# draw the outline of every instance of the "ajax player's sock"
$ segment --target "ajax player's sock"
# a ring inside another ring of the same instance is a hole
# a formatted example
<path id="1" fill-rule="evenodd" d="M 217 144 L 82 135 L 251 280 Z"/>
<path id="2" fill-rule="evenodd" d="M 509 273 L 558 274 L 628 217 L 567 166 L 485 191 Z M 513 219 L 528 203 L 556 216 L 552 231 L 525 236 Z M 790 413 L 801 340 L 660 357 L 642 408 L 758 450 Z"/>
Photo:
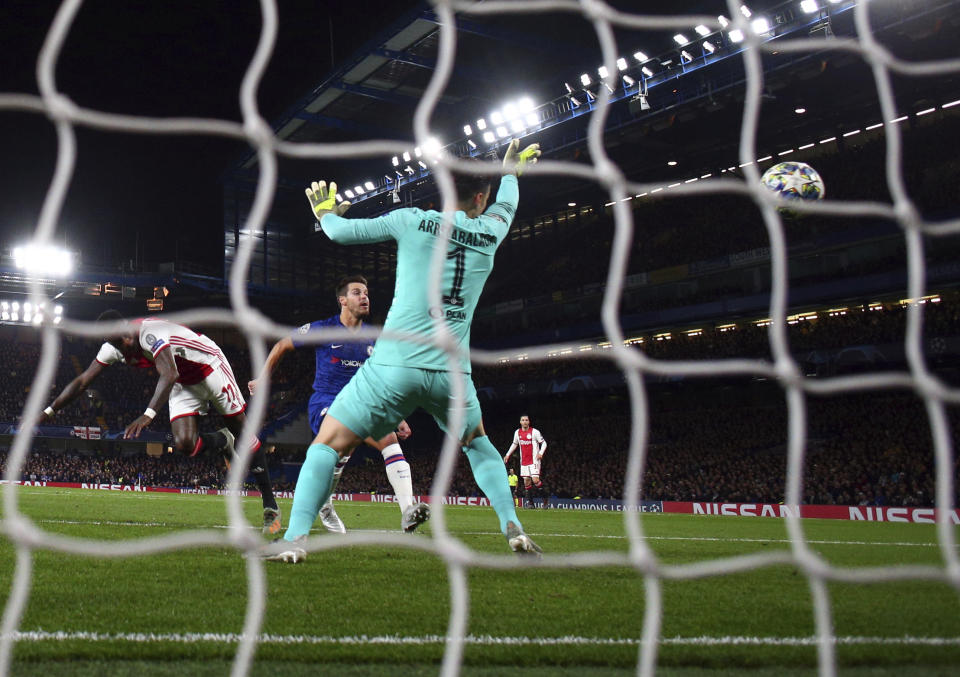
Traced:
<path id="1" fill-rule="evenodd" d="M 500 521 L 501 531 L 505 533 L 508 522 L 512 522 L 522 529 L 522 525 L 518 519 L 509 485 L 506 469 L 501 456 L 486 436 L 475 437 L 468 447 L 462 447 L 468 458 L 473 474 L 478 486 L 488 498 Z"/>
<path id="2" fill-rule="evenodd" d="M 279 509 L 274 496 L 265 453 L 263 449 L 263 444 L 258 438 L 254 438 L 254 443 L 253 454 L 250 465 L 250 472 L 254 477 L 262 498 L 262 503 L 264 508 Z"/>
<path id="3" fill-rule="evenodd" d="M 329 497 L 334 469 L 339 459 L 338 455 L 331 447 L 321 444 L 313 444 L 308 447 L 306 459 L 301 469 L 296 485 L 293 504 L 288 527 L 284 535 L 284 540 L 293 541 L 297 538 L 308 534 L 322 506 Z"/>
<path id="4" fill-rule="evenodd" d="M 401 513 L 413 504 L 413 491 L 410 467 L 404 456 L 399 444 L 394 443 L 387 446 L 381 451 L 385 464 L 385 468 L 388 479 L 394 490 Z"/>

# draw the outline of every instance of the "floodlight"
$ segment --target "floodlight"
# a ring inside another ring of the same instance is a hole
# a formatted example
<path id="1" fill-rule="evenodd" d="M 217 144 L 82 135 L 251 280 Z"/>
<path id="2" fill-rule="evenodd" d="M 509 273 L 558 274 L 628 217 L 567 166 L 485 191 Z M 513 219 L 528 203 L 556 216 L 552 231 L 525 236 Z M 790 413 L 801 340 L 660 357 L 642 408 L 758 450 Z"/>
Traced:
<path id="1" fill-rule="evenodd" d="M 477 144 L 470 139 L 468 139 L 467 142 L 469 146 L 471 149 L 475 149 L 477 148 Z"/>
<path id="2" fill-rule="evenodd" d="M 479 118 L 481 119 L 478 119 L 476 125 L 478 130 L 482 131 L 486 129 L 487 127 L 486 122 L 483 118 Z"/>
<path id="3" fill-rule="evenodd" d="M 0 310 L 8 310 L 9 308 L 9 304 L 7 301 L 3 301 L 1 302 L 0 303 Z"/>
<path id="4" fill-rule="evenodd" d="M 693 56 L 685 50 L 681 50 L 681 56 L 685 61 L 689 62 L 693 60 Z"/>
<path id="5" fill-rule="evenodd" d="M 352 199 L 356 196 L 355 195 L 353 191 L 349 189 L 343 191 L 347 198 Z"/>
<path id="6" fill-rule="evenodd" d="M 799 115 L 805 113 L 807 110 L 803 107 L 797 107 L 794 112 Z"/>
<path id="7" fill-rule="evenodd" d="M 522 97 L 517 104 L 521 113 L 527 113 L 534 110 L 535 106 L 534 101 L 529 97 Z"/>
<path id="8" fill-rule="evenodd" d="M 504 118 L 500 111 L 495 111 L 490 114 L 491 123 L 494 125 L 502 124 Z"/>
<path id="9" fill-rule="evenodd" d="M 585 73 L 580 76 L 580 80 L 583 86 L 586 87 L 590 85 L 592 81 L 589 75 Z"/>
<path id="10" fill-rule="evenodd" d="M 581 105 L 582 105 L 580 101 L 574 96 L 570 95 L 569 99 L 573 108 L 577 108 Z"/>
<path id="11" fill-rule="evenodd" d="M 675 42 L 679 45 L 683 46 L 689 43 L 689 40 L 681 33 L 677 33 L 673 38 Z"/>
<path id="12" fill-rule="evenodd" d="M 42 315 L 38 313 L 33 316 L 33 324 L 37 325 L 41 323 L 43 319 Z M 25 316 L 25 321 L 27 321 L 27 319 Z"/>
<path id="13" fill-rule="evenodd" d="M 677 161 L 673 160 L 671 160 L 667 162 L 668 166 L 675 166 L 678 164 Z"/>
<path id="14" fill-rule="evenodd" d="M 435 155 L 439 152 L 441 148 L 441 144 L 439 140 L 434 137 L 429 137 L 424 145 L 424 150 L 430 155 Z"/>
<path id="15" fill-rule="evenodd" d="M 417 162 L 421 168 L 425 170 L 427 169 L 427 165 L 421 160 Z"/>
<path id="16" fill-rule="evenodd" d="M 530 126 L 534 126 L 538 125 L 540 121 L 538 116 L 536 112 L 531 112 L 526 115 L 525 122 Z"/>
<path id="17" fill-rule="evenodd" d="M 802 11 L 809 14 L 819 11 L 819 6 L 816 0 L 802 0 L 800 4 Z"/>
<path id="18" fill-rule="evenodd" d="M 371 191 L 375 190 L 375 184 L 371 181 L 365 181 L 364 186 L 367 190 Z"/>
<path id="19" fill-rule="evenodd" d="M 598 69 L 598 74 L 599 74 L 601 78 L 605 79 L 609 76 L 609 72 L 605 66 L 600 66 Z"/>
<path id="20" fill-rule="evenodd" d="M 730 40 L 734 43 L 738 43 L 742 42 L 744 38 L 744 33 L 739 29 L 734 29 L 729 32 L 729 36 Z"/>
<path id="21" fill-rule="evenodd" d="M 523 131 L 526 127 L 524 121 L 520 118 L 516 118 L 510 121 L 510 126 L 513 131 L 518 133 Z"/>
<path id="22" fill-rule="evenodd" d="M 631 87 L 636 84 L 636 82 L 633 78 L 628 75 L 623 75 L 622 78 L 624 82 L 627 87 Z"/>
<path id="23" fill-rule="evenodd" d="M 487 143 L 493 143 L 495 140 L 495 134 L 491 131 L 486 131 L 483 135 L 483 140 Z"/>
<path id="24" fill-rule="evenodd" d="M 361 195 L 365 193 L 363 186 L 359 185 L 358 185 L 354 187 L 354 192 L 359 195 Z"/>
<path id="25" fill-rule="evenodd" d="M 409 175 L 413 175 L 416 171 L 409 165 L 405 166 L 405 170 Z"/>
<path id="26" fill-rule="evenodd" d="M 704 41 L 702 44 L 703 49 L 707 52 L 712 54 L 716 51 L 716 46 L 712 42 L 708 41 Z"/>
<path id="27" fill-rule="evenodd" d="M 702 24 L 696 26 L 694 30 L 701 36 L 707 36 L 712 32 L 709 28 Z"/>
<path id="28" fill-rule="evenodd" d="M 17 311 L 19 311 L 20 307 L 20 306 L 19 302 L 15 301 L 12 304 L 12 310 L 16 312 Z"/>
<path id="29" fill-rule="evenodd" d="M 721 15 L 720 15 L 716 18 L 718 18 L 718 22 L 724 30 L 728 26 L 730 22 L 729 21 L 725 16 Z"/>
<path id="30" fill-rule="evenodd" d="M 751 22 L 751 27 L 754 32 L 758 35 L 768 33 L 770 30 L 770 25 L 768 20 L 764 17 L 760 17 Z"/>
<path id="31" fill-rule="evenodd" d="M 509 121 L 516 117 L 518 113 L 517 108 L 513 103 L 506 103 L 503 108 L 503 115 L 505 120 Z"/>
<path id="32" fill-rule="evenodd" d="M 0 312 L 0 320 L 9 320 L 10 318 L 10 313 L 6 311 L 2 311 L 4 312 Z"/>
<path id="33" fill-rule="evenodd" d="M 392 159 L 392 165 L 394 166 L 398 166 L 399 164 L 399 159 L 397 156 L 393 156 Z"/>
<path id="34" fill-rule="evenodd" d="M 414 150 L 414 155 L 418 158 L 422 156 L 422 151 L 421 149 L 418 145 Z"/>
<path id="35" fill-rule="evenodd" d="M 636 60 L 640 62 L 644 62 L 648 60 L 647 56 L 644 52 L 640 51 L 636 51 L 633 56 Z"/>
<path id="36" fill-rule="evenodd" d="M 576 207 L 577 202 L 568 202 L 568 207 Z"/>
<path id="37" fill-rule="evenodd" d="M 653 77 L 654 74 L 652 70 L 645 66 L 641 68 L 641 70 L 643 74 L 647 76 L 648 77 Z"/>
<path id="38" fill-rule="evenodd" d="M 69 274 L 74 267 L 71 252 L 49 245 L 38 245 L 30 244 L 12 248 L 15 266 L 29 273 L 37 273 L 62 276 Z"/>
<path id="39" fill-rule="evenodd" d="M 741 13 L 745 18 L 749 18 L 751 17 L 752 13 L 749 8 L 745 5 L 741 5 L 740 8 Z"/>
<path id="40" fill-rule="evenodd" d="M 343 200 L 343 198 L 341 194 L 340 193 L 336 193 L 335 198 L 338 203 L 342 202 Z"/>
<path id="41" fill-rule="evenodd" d="M 592 103 L 592 102 L 596 100 L 596 96 L 589 90 L 584 90 L 587 97 L 588 102 Z"/>
<path id="42" fill-rule="evenodd" d="M 501 125 L 496 128 L 496 132 L 498 136 L 502 138 L 506 137 L 510 134 L 509 133 L 506 127 Z"/>
<path id="43" fill-rule="evenodd" d="M 617 59 L 616 64 L 618 70 L 623 71 L 627 70 L 628 66 L 626 59 L 622 57 Z"/>
<path id="44" fill-rule="evenodd" d="M 62 316 L 55 316 L 53 320 L 54 324 L 58 324 L 61 322 L 62 318 Z"/>
<path id="45" fill-rule="evenodd" d="M 410 162 L 411 160 L 411 156 L 409 152 L 408 151 L 403 153 L 402 157 L 405 163 L 406 162 Z"/>
<path id="46" fill-rule="evenodd" d="M 468 125 L 464 125 L 463 130 L 465 135 L 467 136 L 471 136 L 473 132 L 471 125 L 467 124 Z"/>

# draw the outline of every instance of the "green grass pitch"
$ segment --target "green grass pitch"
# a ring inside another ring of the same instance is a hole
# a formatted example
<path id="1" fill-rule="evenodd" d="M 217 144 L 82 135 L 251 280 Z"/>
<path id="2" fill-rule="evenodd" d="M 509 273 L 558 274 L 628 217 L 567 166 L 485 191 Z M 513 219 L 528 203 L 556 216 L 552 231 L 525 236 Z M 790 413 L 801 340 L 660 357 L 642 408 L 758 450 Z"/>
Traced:
<path id="1" fill-rule="evenodd" d="M 198 637 L 201 633 L 240 634 L 246 605 L 245 559 L 229 547 L 206 547 L 141 557 L 105 559 L 39 551 L 34 554 L 33 583 L 20 631 L 30 634 L 15 645 L 13 675 L 176 674 L 227 675 L 237 644 L 224 637 Z M 437 675 L 450 608 L 447 572 L 440 558 L 411 548 L 353 547 L 312 554 L 302 565 L 267 563 L 268 603 L 262 631 L 271 637 L 258 647 L 253 674 Z M 469 570 L 470 613 L 463 671 L 464 675 L 635 675 L 644 606 L 644 582 L 635 570 L 619 567 L 571 569 Z M 805 577 L 792 565 L 777 565 L 739 574 L 663 583 L 663 627 L 657 675 L 804 675 L 816 672 L 816 649 L 808 643 L 814 632 L 811 593 Z M 941 583 L 919 582 L 829 585 L 836 636 L 848 639 L 836 646 L 841 675 L 949 675 L 960 665 L 960 596 L 955 588 Z M 52 532 L 90 539 L 122 540 L 198 528 L 223 529 L 227 522 L 224 498 L 20 487 L 20 508 L 39 526 Z M 651 546 L 664 563 L 677 564 L 789 548 L 784 524 L 778 519 L 650 514 L 642 516 Z M 813 548 L 831 563 L 852 567 L 888 564 L 942 565 L 933 525 L 807 520 L 804 524 Z M 629 549 L 621 513 L 614 513 L 522 510 L 525 529 L 550 554 Z M 474 550 L 510 556 L 491 508 L 450 507 L 446 511 L 449 529 Z M 392 531 L 399 527 L 399 510 L 390 504 L 340 503 L 338 510 L 350 530 Z M 6 536 L 0 543 L 0 600 L 5 605 L 14 571 L 14 548 Z M 246 498 L 242 505 L 252 525 L 258 523 L 260 499 Z M 429 522 L 422 533 L 409 538 L 428 538 Z M 291 502 L 280 502 L 286 518 Z M 362 636 L 380 641 L 345 641 Z M 947 640 L 937 645 L 917 638 Z"/>

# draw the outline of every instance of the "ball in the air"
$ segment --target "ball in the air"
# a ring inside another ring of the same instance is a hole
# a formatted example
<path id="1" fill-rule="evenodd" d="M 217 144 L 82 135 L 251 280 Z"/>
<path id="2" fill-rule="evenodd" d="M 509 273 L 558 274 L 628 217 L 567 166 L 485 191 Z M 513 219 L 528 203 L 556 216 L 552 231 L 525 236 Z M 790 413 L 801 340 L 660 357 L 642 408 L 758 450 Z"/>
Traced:
<path id="1" fill-rule="evenodd" d="M 825 186 L 823 180 L 815 169 L 806 163 L 789 161 L 779 163 L 768 168 L 761 177 L 761 181 L 764 186 L 785 200 L 806 200 L 810 201 L 822 199 L 825 194 Z"/>

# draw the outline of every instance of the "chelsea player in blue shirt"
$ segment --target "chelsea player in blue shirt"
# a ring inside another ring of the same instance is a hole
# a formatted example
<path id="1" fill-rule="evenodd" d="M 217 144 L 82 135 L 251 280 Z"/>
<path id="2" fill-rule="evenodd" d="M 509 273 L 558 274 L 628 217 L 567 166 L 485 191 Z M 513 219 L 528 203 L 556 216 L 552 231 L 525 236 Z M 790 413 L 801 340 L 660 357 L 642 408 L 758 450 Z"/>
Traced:
<path id="1" fill-rule="evenodd" d="M 280 340 L 272 347 L 259 378 L 247 384 L 252 396 L 260 380 L 275 369 L 285 353 L 304 346 L 315 346 L 316 360 L 316 372 L 308 410 L 313 434 L 317 433 L 328 410 L 337 395 L 372 353 L 374 342 L 368 339 L 322 343 L 307 343 L 303 340 L 312 332 L 326 327 L 358 330 L 370 312 L 367 280 L 361 275 L 341 278 L 336 289 L 336 296 L 342 312 L 329 318 L 303 325 L 292 335 Z M 411 430 L 405 421 L 400 421 L 395 432 L 391 432 L 377 440 L 368 437 L 364 442 L 380 451 L 384 460 L 387 474 L 401 510 L 401 529 L 410 533 L 429 518 L 429 507 L 423 503 L 414 503 L 410 467 L 397 440 L 409 438 Z M 321 522 L 327 530 L 336 533 L 345 533 L 346 528 L 333 507 L 332 496 L 350 456 L 346 454 L 336 465 L 329 497 L 320 510 Z"/>
<path id="2" fill-rule="evenodd" d="M 434 336 L 434 318 L 442 317 L 459 353 L 458 370 L 465 386 L 462 428 L 448 431 L 459 439 L 476 481 L 493 506 L 510 549 L 520 554 L 539 556 L 540 548 L 525 534 L 519 521 L 501 456 L 486 435 L 476 391 L 470 375 L 470 326 L 480 295 L 493 266 L 494 254 L 507 235 L 519 201 L 518 176 L 541 155 L 537 143 L 518 152 L 518 140 L 511 141 L 504 156 L 503 173 L 495 202 L 487 208 L 492 185 L 488 176 L 455 175 L 458 210 L 453 214 L 452 232 L 441 276 L 441 307 L 431 307 L 429 285 L 434 282 L 427 273 L 445 215 L 432 210 L 400 208 L 373 219 L 344 219 L 349 202 L 335 203 L 336 184 L 316 181 L 305 192 L 320 226 L 333 241 L 343 244 L 397 241 L 396 291 L 383 330 L 397 336 L 409 335 Z M 383 436 L 413 410 L 422 406 L 445 431 L 451 401 L 448 353 L 435 344 L 422 344 L 390 336 L 379 338 L 373 354 L 337 396 L 308 451 L 297 484 L 289 526 L 282 540 L 266 550 L 267 559 L 296 563 L 307 556 L 302 543 L 330 493 L 335 466 L 365 438 Z"/>

